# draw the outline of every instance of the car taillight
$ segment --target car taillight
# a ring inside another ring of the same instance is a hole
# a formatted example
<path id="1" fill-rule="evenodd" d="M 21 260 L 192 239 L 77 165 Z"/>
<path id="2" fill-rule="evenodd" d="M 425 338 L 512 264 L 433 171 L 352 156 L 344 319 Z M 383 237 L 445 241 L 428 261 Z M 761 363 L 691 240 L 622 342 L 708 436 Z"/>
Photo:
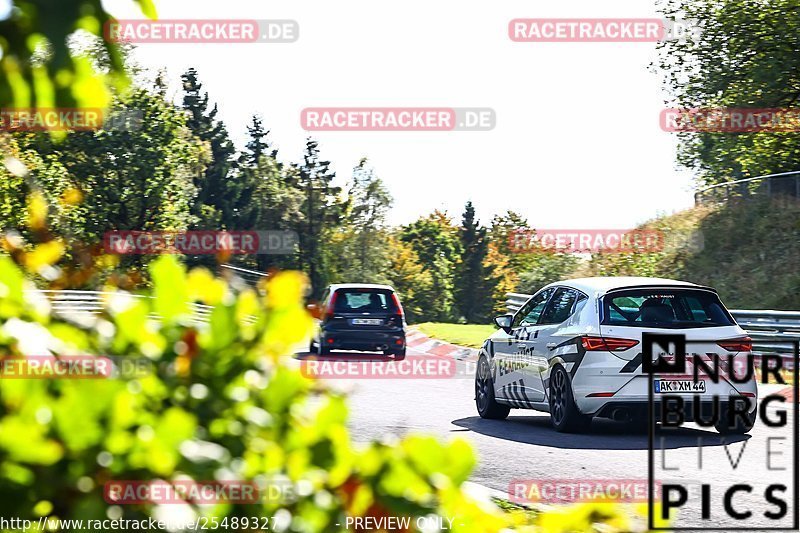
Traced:
<path id="1" fill-rule="evenodd" d="M 401 320 L 401 323 L 404 316 L 404 312 L 396 293 L 392 292 L 391 295 L 392 300 L 395 307 L 400 316 Z"/>
<path id="2" fill-rule="evenodd" d="M 740 337 L 742 338 L 731 339 L 723 341 L 718 341 L 717 344 L 721 347 L 727 351 L 732 352 L 747 352 L 752 351 L 752 339 L 749 337 Z"/>
<path id="3" fill-rule="evenodd" d="M 630 339 L 605 337 L 587 336 L 582 336 L 582 346 L 587 351 L 624 351 L 637 345 L 639 341 Z"/>
<path id="4" fill-rule="evenodd" d="M 403 319 L 401 315 L 393 315 L 395 316 L 390 316 L 386 321 L 386 325 L 390 326 L 391 327 L 401 327 L 402 325 Z"/>
<path id="5" fill-rule="evenodd" d="M 330 300 L 327 305 L 325 318 L 330 320 L 333 316 L 335 303 L 338 295 L 338 292 L 333 292 L 333 293 Z"/>

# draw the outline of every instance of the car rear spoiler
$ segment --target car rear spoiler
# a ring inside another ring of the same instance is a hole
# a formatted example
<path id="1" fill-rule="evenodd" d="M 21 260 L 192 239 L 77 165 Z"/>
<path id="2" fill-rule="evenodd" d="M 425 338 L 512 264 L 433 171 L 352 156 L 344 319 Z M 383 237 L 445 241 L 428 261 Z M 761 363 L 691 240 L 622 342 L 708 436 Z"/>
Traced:
<path id="1" fill-rule="evenodd" d="M 681 290 L 702 290 L 718 294 L 717 290 L 711 287 L 695 285 L 660 285 L 654 284 L 652 285 L 649 284 L 645 285 L 634 285 L 609 289 L 604 293 L 598 295 L 601 297 L 611 293 L 639 289 L 648 289 Z"/>

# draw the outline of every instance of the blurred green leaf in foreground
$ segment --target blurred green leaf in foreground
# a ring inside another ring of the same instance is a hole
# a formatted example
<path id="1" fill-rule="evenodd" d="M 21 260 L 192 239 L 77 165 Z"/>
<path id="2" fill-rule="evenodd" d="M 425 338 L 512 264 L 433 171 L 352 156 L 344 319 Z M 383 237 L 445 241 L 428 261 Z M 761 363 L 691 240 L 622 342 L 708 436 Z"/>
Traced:
<path id="1" fill-rule="evenodd" d="M 302 304 L 307 282 L 303 274 L 291 271 L 272 274 L 258 291 L 251 288 L 237 289 L 203 269 L 188 270 L 173 256 L 164 256 L 151 263 L 152 291 L 138 296 L 109 286 L 100 314 L 78 325 L 53 314 L 50 302 L 35 291 L 23 268 L 45 243 L 30 246 L 6 236 L 2 241 L 7 253 L 0 256 L 0 362 L 46 354 L 59 358 L 78 356 L 112 356 L 118 368 L 136 361 L 138 370 L 100 379 L 0 379 L 0 515 L 36 520 L 40 516 L 63 519 L 143 518 L 152 516 L 165 520 L 192 517 L 271 517 L 284 531 L 327 532 L 343 530 L 346 517 L 411 517 L 411 531 L 417 517 L 438 516 L 453 519 L 453 532 L 532 531 L 593 531 L 599 522 L 609 531 L 630 531 L 626 514 L 608 503 L 538 515 L 533 524 L 529 512 L 503 512 L 491 503 L 472 500 L 462 488 L 477 461 L 469 445 L 461 439 L 442 444 L 432 437 L 412 435 L 395 442 L 376 442 L 355 446 L 348 435 L 346 398 L 301 374 L 296 360 L 284 355 L 307 336 L 312 320 Z M 253 504 L 222 502 L 212 505 L 110 505 L 104 498 L 106 483 L 127 480 L 175 482 L 181 480 L 255 482 L 269 494 L 270 487 L 296 487 Z M 208 327 L 197 326 L 191 311 L 194 303 L 211 306 Z M 40 224 L 42 204 L 34 199 L 29 204 L 30 220 Z"/>
<path id="2" fill-rule="evenodd" d="M 101 0 L 13 0 L 10 15 L 0 21 L 0 107 L 31 108 L 106 108 L 110 102 L 112 93 L 125 87 L 128 81 L 119 44 L 102 38 L 104 25 L 112 19 L 103 7 Z M 74 45 L 69 47 L 70 39 L 82 36 L 100 36 L 107 66 L 106 73 L 96 69 L 89 54 L 79 52 Z M 146 17 L 156 18 L 156 10 L 151 0 L 135 0 Z"/>

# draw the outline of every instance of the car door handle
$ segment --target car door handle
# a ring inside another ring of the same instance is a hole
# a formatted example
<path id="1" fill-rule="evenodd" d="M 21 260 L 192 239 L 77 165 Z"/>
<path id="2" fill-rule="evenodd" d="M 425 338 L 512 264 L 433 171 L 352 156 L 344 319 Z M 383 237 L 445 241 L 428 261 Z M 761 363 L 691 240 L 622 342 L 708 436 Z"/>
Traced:
<path id="1" fill-rule="evenodd" d="M 551 350 L 555 349 L 557 347 L 557 343 L 552 342 L 546 344 L 546 347 Z"/>

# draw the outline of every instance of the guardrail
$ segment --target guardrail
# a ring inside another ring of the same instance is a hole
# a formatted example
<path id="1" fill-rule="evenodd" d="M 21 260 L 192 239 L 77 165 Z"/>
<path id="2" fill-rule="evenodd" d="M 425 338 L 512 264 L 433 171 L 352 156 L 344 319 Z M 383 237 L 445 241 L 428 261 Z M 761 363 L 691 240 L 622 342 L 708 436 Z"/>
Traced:
<path id="1" fill-rule="evenodd" d="M 220 269 L 221 273 L 225 272 L 238 278 L 249 285 L 256 286 L 263 278 L 267 277 L 268 273 L 247 269 L 226 264 L 221 264 Z"/>
<path id="2" fill-rule="evenodd" d="M 525 294 L 519 293 L 506 293 L 506 307 L 509 313 L 514 314 L 532 295 Z"/>
<path id="3" fill-rule="evenodd" d="M 107 298 L 118 297 L 121 293 L 97 291 L 69 290 L 35 290 L 30 292 L 43 296 L 49 301 L 54 314 L 79 323 L 90 320 L 101 314 L 106 307 L 104 302 Z M 207 325 L 213 306 L 196 303 L 190 303 L 192 314 L 192 322 L 196 325 Z M 146 296 L 124 293 L 127 296 L 134 298 L 149 298 Z M 160 316 L 151 313 L 150 318 L 158 320 Z"/>
<path id="4" fill-rule="evenodd" d="M 758 196 L 781 197 L 787 198 L 800 199 L 800 171 L 791 171 L 735 180 L 712 185 L 699 189 L 695 193 L 695 204 L 702 204 L 727 202 L 733 199 L 745 199 Z"/>
<path id="5" fill-rule="evenodd" d="M 120 294 L 112 292 L 79 290 L 36 290 L 30 291 L 47 299 L 54 313 L 62 317 L 79 323 L 90 320 L 101 314 L 105 307 L 104 299 Z M 219 267 L 245 283 L 254 286 L 262 278 L 268 275 L 265 273 L 224 264 Z M 192 312 L 191 322 L 198 326 L 207 325 L 213 308 L 212 306 L 192 302 L 190 305 Z M 132 298 L 147 298 L 147 296 L 124 293 Z M 159 316 L 151 313 L 150 318 L 158 320 Z"/>
<path id="6" fill-rule="evenodd" d="M 749 335 L 753 340 L 754 351 L 768 353 L 792 353 L 791 343 L 800 341 L 800 311 L 750 310 L 730 310 L 731 314 L 742 328 L 746 330 Z M 509 313 L 514 313 L 529 299 L 531 295 L 516 293 L 507 293 L 506 307 Z"/>

